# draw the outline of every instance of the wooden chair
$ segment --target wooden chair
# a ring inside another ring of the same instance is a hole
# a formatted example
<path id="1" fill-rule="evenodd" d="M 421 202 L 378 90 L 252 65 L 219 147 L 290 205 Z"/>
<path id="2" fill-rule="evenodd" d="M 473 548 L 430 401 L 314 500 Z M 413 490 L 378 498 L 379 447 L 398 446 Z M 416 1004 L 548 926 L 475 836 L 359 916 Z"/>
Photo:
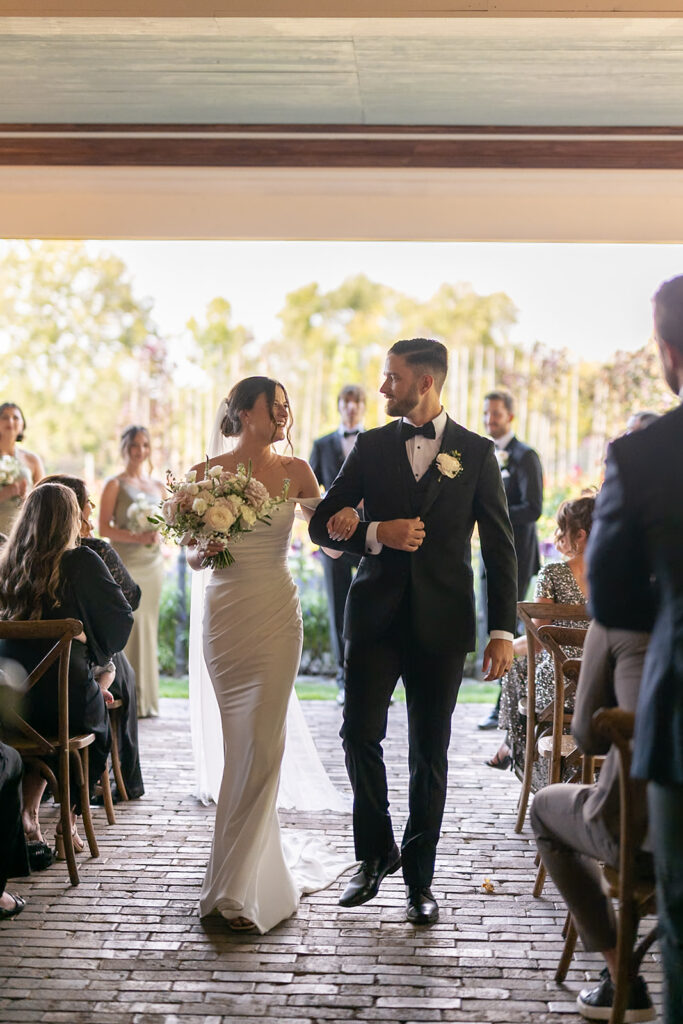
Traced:
<path id="1" fill-rule="evenodd" d="M 120 799 L 123 801 L 128 801 L 128 797 L 127 792 L 123 778 L 120 760 L 119 744 L 118 739 L 118 732 L 123 704 L 122 699 L 115 699 L 113 702 L 107 705 L 110 721 L 111 741 L 111 756 L 112 768 Z"/>
<path id="2" fill-rule="evenodd" d="M 617 749 L 619 757 L 620 829 L 619 871 L 604 865 L 605 882 L 609 896 L 618 901 L 617 920 L 617 973 L 614 982 L 615 991 L 610 1024 L 622 1024 L 627 1004 L 629 984 L 638 974 L 643 957 L 656 939 L 657 931 L 656 924 L 635 947 L 639 922 L 643 917 L 656 912 L 654 871 L 648 857 L 645 866 L 637 864 L 639 852 L 634 831 L 633 798 L 636 786 L 642 786 L 641 782 L 630 778 L 631 758 L 631 742 L 636 715 L 619 708 L 598 710 L 593 717 L 597 729 Z M 570 917 L 563 951 L 555 976 L 558 982 L 564 982 L 574 952 L 576 941 L 576 929 Z"/>
<path id="3" fill-rule="evenodd" d="M 585 604 L 564 605 L 533 602 L 519 602 L 518 614 L 525 627 L 527 642 L 527 691 L 526 700 L 520 703 L 520 712 L 526 716 L 526 736 L 525 759 L 522 781 L 522 789 L 519 797 L 515 830 L 518 834 L 523 828 L 531 790 L 533 766 L 539 756 L 539 740 L 553 728 L 556 710 L 554 700 L 538 713 L 536 709 L 536 645 L 549 649 L 549 642 L 541 636 L 541 629 L 572 628 L 566 627 L 536 626 L 535 619 L 559 619 L 570 622 L 583 621 L 589 617 Z M 558 666 L 569 660 L 558 644 L 561 660 Z M 564 714 L 564 704 L 557 711 L 558 720 Z M 562 743 L 560 730 L 557 741 L 561 753 Z M 571 664 L 567 669 L 573 673 L 575 668 Z"/>
<path id="4" fill-rule="evenodd" d="M 4 713 L 4 739 L 19 752 L 24 762 L 37 768 L 46 780 L 53 796 L 60 806 L 60 819 L 68 871 L 72 885 L 79 885 L 79 879 L 72 837 L 70 811 L 70 777 L 72 768 L 79 788 L 84 828 L 92 857 L 99 857 L 99 852 L 90 813 L 88 767 L 88 748 L 95 738 L 93 733 L 71 735 L 69 728 L 68 701 L 70 649 L 73 638 L 82 632 L 84 625 L 77 619 L 58 620 L 0 621 L 0 639 L 24 641 L 56 641 L 28 677 L 25 689 L 30 690 L 58 660 L 58 737 L 45 737 L 27 723 L 15 709 Z M 56 775 L 44 760 L 48 756 L 57 756 L 58 767 Z"/>

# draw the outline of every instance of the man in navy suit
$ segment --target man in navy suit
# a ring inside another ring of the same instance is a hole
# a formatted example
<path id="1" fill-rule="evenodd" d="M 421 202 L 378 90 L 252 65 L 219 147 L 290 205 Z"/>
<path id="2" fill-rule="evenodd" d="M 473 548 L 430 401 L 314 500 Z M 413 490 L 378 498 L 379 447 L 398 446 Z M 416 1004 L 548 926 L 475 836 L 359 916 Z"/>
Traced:
<path id="1" fill-rule="evenodd" d="M 337 404 L 340 416 L 340 426 L 333 432 L 323 436 L 314 441 L 309 462 L 317 479 L 326 491 L 330 488 L 356 441 L 358 434 L 362 431 L 366 402 L 365 390 L 359 385 L 348 384 L 341 389 L 337 398 Z M 345 604 L 354 569 L 359 563 L 358 556 L 345 552 L 340 558 L 332 558 L 322 552 L 324 576 L 328 608 L 331 646 L 337 665 L 338 704 L 344 704 L 344 655 L 343 622 Z"/>
<path id="2" fill-rule="evenodd" d="M 604 484 L 598 497 L 588 553 L 590 602 L 593 617 L 608 628 L 652 632 L 645 663 L 636 715 L 632 775 L 648 780 L 649 832 L 655 855 L 660 946 L 665 975 L 665 1024 L 679 1024 L 683 1019 L 683 405 L 679 405 L 646 428 L 615 440 L 608 451 Z M 664 283 L 654 297 L 654 331 L 667 384 L 683 399 L 683 275 Z"/>
<path id="3" fill-rule="evenodd" d="M 541 567 L 536 523 L 542 513 L 543 497 L 543 475 L 540 459 L 535 450 L 518 439 L 514 433 L 514 397 L 505 389 L 490 391 L 484 398 L 484 424 L 486 432 L 494 442 L 495 454 L 501 470 L 513 533 L 518 570 L 517 585 L 517 601 L 524 601 L 531 580 Z M 479 724 L 479 729 L 492 729 L 498 726 L 498 702 L 490 715 Z M 484 595 L 486 583 L 484 578 L 481 589 Z"/>
<path id="4" fill-rule="evenodd" d="M 340 899 L 341 906 L 357 906 L 374 898 L 384 877 L 402 867 L 407 896 L 406 919 L 417 926 L 435 923 L 439 909 L 430 889 L 445 800 L 451 721 L 467 652 L 474 649 L 475 623 L 470 544 L 473 527 L 477 524 L 489 580 L 488 600 L 490 640 L 484 653 L 484 669 L 495 679 L 510 666 L 516 614 L 516 561 L 504 490 L 491 441 L 456 424 L 443 409 L 440 396 L 447 371 L 447 350 L 441 343 L 424 338 L 395 342 L 387 356 L 381 390 L 394 423 L 360 434 L 339 475 L 314 514 L 309 527 L 313 542 L 363 556 L 347 598 L 344 628 L 346 643 L 346 696 L 341 734 L 354 795 L 354 834 L 356 857 L 362 863 Z M 405 686 L 409 734 L 409 812 L 400 852 L 395 844 L 382 750 L 390 698 L 400 676 Z M 363 501 L 364 520 L 348 525 L 349 512 Z"/>

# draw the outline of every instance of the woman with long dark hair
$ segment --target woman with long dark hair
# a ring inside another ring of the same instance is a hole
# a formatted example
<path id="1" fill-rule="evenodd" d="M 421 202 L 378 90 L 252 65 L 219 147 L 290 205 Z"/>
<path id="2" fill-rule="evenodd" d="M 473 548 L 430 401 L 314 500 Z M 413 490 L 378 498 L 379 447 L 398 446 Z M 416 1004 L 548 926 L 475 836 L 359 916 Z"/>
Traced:
<path id="1" fill-rule="evenodd" d="M 81 511 L 73 491 L 55 482 L 31 490 L 0 554 L 0 618 L 7 620 L 80 619 L 84 631 L 72 641 L 69 671 L 69 720 L 71 732 L 94 733 L 95 741 L 89 748 L 90 779 L 94 785 L 104 770 L 109 748 L 109 730 L 103 695 L 93 675 L 93 665 L 106 663 L 114 652 L 124 647 L 132 625 L 132 610 L 102 560 L 94 552 L 80 546 Z M 57 665 L 53 666 L 24 696 L 22 714 L 40 733 L 56 734 L 58 723 Z M 42 841 L 38 813 L 45 782 L 36 771 L 28 770 L 24 777 L 23 828 L 29 840 Z M 30 673 L 44 657 L 52 642 L 8 640 L 0 642 L 0 656 L 16 660 Z M 83 843 L 76 831 L 76 814 L 80 812 L 78 788 L 74 785 L 70 798 L 75 849 L 83 849 Z M 57 835 L 57 850 L 60 855 L 61 836 Z"/>
<path id="2" fill-rule="evenodd" d="M 100 500 L 99 533 L 103 537 L 110 539 L 113 547 L 141 590 L 141 599 L 134 617 L 134 624 L 125 653 L 133 668 L 136 680 L 138 715 L 143 718 L 157 716 L 159 708 L 158 636 L 159 610 L 164 573 L 159 533 L 148 523 L 145 510 L 160 504 L 165 492 L 163 483 L 151 475 L 151 442 L 147 427 L 134 424 L 125 429 L 121 437 L 120 451 L 125 463 L 124 471 L 106 481 Z"/>
<path id="3" fill-rule="evenodd" d="M 129 800 L 141 797 L 145 793 L 139 759 L 136 688 L 134 671 L 124 652 L 120 651 L 112 654 L 111 659 L 104 665 L 94 666 L 93 672 L 107 702 L 111 699 L 120 699 L 123 705 L 118 716 L 118 735 L 121 772 L 126 789 L 126 795 Z M 90 517 L 95 506 L 91 499 L 85 482 L 79 478 L 61 473 L 43 478 L 39 486 L 49 483 L 58 483 L 71 489 L 76 496 L 81 512 L 80 544 L 96 553 L 104 562 L 134 613 L 138 607 L 141 594 L 140 588 L 132 578 L 111 544 L 93 536 L 93 527 Z M 117 789 L 113 786 L 112 793 L 115 803 L 120 798 Z"/>

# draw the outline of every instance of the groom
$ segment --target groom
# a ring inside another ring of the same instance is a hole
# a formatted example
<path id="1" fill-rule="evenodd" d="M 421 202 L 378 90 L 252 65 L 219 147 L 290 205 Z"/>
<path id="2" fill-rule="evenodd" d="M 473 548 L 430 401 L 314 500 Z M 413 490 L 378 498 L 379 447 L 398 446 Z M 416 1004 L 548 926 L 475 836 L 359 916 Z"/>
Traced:
<path id="1" fill-rule="evenodd" d="M 491 441 L 456 424 L 444 411 L 439 397 L 447 372 L 447 350 L 440 342 L 424 339 L 397 341 L 387 355 L 382 388 L 388 414 L 398 421 L 360 435 L 341 471 L 313 516 L 309 532 L 314 543 L 364 555 L 348 595 L 345 618 L 346 658 L 346 696 L 341 734 L 354 795 L 355 856 L 362 862 L 339 901 L 342 906 L 357 906 L 375 897 L 382 879 L 402 866 L 407 896 L 407 920 L 414 924 L 433 924 L 438 918 L 438 908 L 430 889 L 446 794 L 447 759 L 451 722 L 467 651 L 474 649 L 475 624 L 470 547 L 471 530 L 477 524 L 488 580 L 488 619 L 490 639 L 483 657 L 487 680 L 499 678 L 511 663 L 516 613 L 516 561 L 503 484 Z M 400 675 L 405 685 L 409 732 L 409 814 L 400 854 L 394 841 L 382 749 L 391 695 Z M 349 538 L 340 509 L 356 507 L 364 500 L 364 519 Z"/>

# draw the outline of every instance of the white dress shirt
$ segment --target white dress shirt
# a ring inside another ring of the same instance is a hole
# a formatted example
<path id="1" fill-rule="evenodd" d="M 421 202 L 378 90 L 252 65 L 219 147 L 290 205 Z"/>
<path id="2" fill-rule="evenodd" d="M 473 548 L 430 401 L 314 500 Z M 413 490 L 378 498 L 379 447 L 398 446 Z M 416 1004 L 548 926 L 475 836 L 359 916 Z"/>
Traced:
<path id="1" fill-rule="evenodd" d="M 435 438 L 428 438 L 423 435 L 416 435 L 405 442 L 406 452 L 416 481 L 419 481 L 431 465 L 439 452 L 447 421 L 447 415 L 442 406 L 441 412 L 433 419 Z M 365 548 L 365 555 L 376 555 L 381 552 L 383 545 L 377 538 L 377 533 L 379 522 L 374 521 L 369 524 L 366 535 Z M 490 639 L 500 639 L 513 640 L 513 634 L 507 631 L 497 630 L 491 630 Z M 407 417 L 403 417 L 404 422 L 412 423 Z M 511 431 L 505 443 L 514 435 Z"/>
<path id="2" fill-rule="evenodd" d="M 354 446 L 357 438 L 357 434 L 361 432 L 364 429 L 362 425 L 354 428 L 352 432 L 346 431 L 350 436 L 344 437 L 345 431 L 344 425 L 340 425 L 338 429 L 338 433 L 340 437 L 340 441 L 343 455 L 345 460 L 347 458 Z"/>

